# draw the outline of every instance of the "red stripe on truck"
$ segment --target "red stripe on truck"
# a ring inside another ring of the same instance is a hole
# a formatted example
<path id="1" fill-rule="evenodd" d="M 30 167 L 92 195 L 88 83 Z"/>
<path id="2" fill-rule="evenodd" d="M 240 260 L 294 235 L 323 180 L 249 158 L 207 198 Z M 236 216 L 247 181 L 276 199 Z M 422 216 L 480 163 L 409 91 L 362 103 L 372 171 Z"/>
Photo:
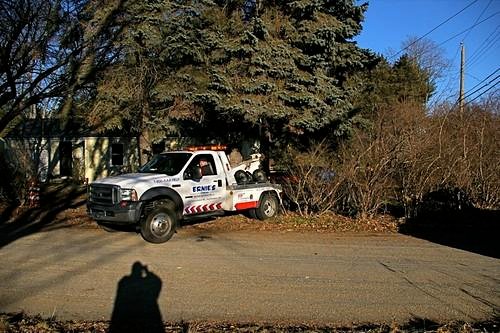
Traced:
<path id="1" fill-rule="evenodd" d="M 256 208 L 258 205 L 258 201 L 253 201 L 249 202 L 237 203 L 235 206 L 236 210 L 243 210 L 247 209 Z"/>

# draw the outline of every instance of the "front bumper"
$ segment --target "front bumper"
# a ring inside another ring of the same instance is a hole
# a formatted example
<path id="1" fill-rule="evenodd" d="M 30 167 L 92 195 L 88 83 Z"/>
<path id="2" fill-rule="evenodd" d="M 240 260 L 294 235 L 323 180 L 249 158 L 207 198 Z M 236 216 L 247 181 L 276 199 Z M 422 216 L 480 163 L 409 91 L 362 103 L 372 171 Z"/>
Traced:
<path id="1" fill-rule="evenodd" d="M 141 214 L 142 202 L 138 201 L 139 202 L 128 202 L 127 206 L 123 207 L 116 205 L 111 206 L 95 204 L 96 203 L 87 203 L 87 211 L 88 215 L 97 221 L 109 222 L 109 223 L 125 225 L 128 224 L 135 224 L 140 220 Z"/>

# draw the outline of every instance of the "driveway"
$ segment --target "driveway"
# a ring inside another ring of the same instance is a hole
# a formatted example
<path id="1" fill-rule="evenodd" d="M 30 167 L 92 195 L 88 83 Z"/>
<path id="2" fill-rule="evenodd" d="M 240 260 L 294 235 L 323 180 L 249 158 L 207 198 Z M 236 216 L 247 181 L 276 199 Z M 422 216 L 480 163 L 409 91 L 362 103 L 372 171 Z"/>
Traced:
<path id="1" fill-rule="evenodd" d="M 60 319 L 74 319 L 109 320 L 112 315 L 126 315 L 144 309 L 165 321 L 219 321 L 333 324 L 406 322 L 413 319 L 445 321 L 457 319 L 471 321 L 488 319 L 500 312 L 500 260 L 447 247 L 403 235 L 365 235 L 271 232 L 230 232 L 182 229 L 167 243 L 158 245 L 146 243 L 138 234 L 124 232 L 108 233 L 98 229 L 64 228 L 30 235 L 0 248 L 0 312 L 24 311 L 30 314 L 41 314 L 45 317 L 55 316 Z"/>

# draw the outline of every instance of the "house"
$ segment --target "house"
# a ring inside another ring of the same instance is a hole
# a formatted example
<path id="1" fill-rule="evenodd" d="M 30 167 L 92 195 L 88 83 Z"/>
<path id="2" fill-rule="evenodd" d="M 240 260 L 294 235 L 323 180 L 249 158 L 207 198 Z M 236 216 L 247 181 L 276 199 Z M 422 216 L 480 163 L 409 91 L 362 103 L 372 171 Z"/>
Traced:
<path id="1" fill-rule="evenodd" d="M 11 158 L 16 159 L 15 163 L 19 164 L 34 171 L 41 182 L 59 178 L 70 178 L 81 183 L 86 183 L 115 174 L 127 172 L 135 172 L 139 167 L 139 151 L 137 137 L 132 135 L 126 135 L 116 132 L 100 133 L 90 129 L 80 126 L 71 125 L 61 129 L 60 123 L 57 119 L 45 118 L 43 119 L 28 119 L 11 131 L 4 139 L 2 143 L 5 149 L 9 149 Z M 194 141 L 189 138 L 178 138 L 170 137 L 152 145 L 152 153 L 155 154 L 190 144 Z"/>
<path id="2" fill-rule="evenodd" d="M 116 173 L 136 171 L 139 166 L 137 138 L 132 136 L 121 136 L 114 133 L 102 134 L 80 126 L 68 126 L 64 129 L 60 129 L 60 122 L 54 119 L 28 119 L 11 131 L 4 139 L 13 156 L 17 159 L 17 163 L 31 168 L 31 170 L 35 170 L 39 180 L 43 182 L 55 178 L 72 178 L 79 182 L 90 182 L 98 178 L 105 177 Z"/>

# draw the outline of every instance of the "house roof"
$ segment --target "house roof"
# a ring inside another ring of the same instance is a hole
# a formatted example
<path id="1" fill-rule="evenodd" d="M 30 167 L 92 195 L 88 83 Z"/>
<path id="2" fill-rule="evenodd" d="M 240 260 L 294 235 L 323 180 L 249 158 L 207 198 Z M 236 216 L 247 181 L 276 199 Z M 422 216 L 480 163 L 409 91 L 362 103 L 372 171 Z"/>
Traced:
<path id="1" fill-rule="evenodd" d="M 90 127 L 86 124 L 71 121 L 64 125 L 63 125 L 59 119 L 49 118 L 42 118 L 40 119 L 27 119 L 21 122 L 10 131 L 6 136 L 8 138 L 38 138 L 42 137 L 47 138 L 70 138 L 93 137 L 131 137 L 135 135 L 122 130 L 107 131 L 102 132 Z"/>

